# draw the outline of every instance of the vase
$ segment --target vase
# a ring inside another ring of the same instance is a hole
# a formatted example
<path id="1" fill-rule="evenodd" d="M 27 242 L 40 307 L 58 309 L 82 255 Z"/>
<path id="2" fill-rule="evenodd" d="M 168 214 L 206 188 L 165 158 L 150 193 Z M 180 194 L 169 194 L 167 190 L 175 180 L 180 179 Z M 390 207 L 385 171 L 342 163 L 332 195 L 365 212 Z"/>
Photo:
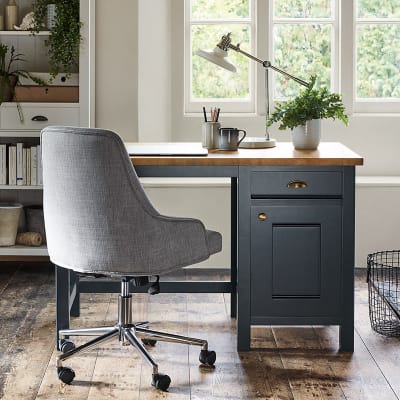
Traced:
<path id="1" fill-rule="evenodd" d="M 17 77 L 15 76 L 8 76 L 7 78 L 1 77 L 0 78 L 0 85 L 3 85 L 3 81 L 4 79 L 8 79 L 8 81 L 4 83 L 3 96 L 2 94 L 2 98 L 0 94 L 0 103 L 5 102 L 12 101 L 14 96 L 14 89 L 16 85 L 17 81 Z"/>
<path id="2" fill-rule="evenodd" d="M 18 5 L 17 5 L 15 0 L 9 0 L 8 3 L 5 8 L 5 29 L 9 31 L 14 29 L 14 25 L 18 25 Z"/>
<path id="3" fill-rule="evenodd" d="M 292 131 L 292 141 L 295 149 L 300 150 L 312 150 L 317 149 L 320 142 L 321 134 L 321 119 L 314 119 L 306 122 L 306 124 L 295 127 Z"/>
<path id="4" fill-rule="evenodd" d="M 15 245 L 15 241 L 17 233 L 19 220 L 22 208 L 22 204 L 4 203 L 0 203 L 0 246 L 10 246 Z"/>

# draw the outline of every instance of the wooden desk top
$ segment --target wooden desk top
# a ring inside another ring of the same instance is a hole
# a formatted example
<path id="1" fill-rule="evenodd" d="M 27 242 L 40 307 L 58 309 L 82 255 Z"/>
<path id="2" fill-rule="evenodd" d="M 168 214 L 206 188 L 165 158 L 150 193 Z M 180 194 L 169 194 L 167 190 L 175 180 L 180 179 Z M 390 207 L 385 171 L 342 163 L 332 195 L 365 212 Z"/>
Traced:
<path id="1" fill-rule="evenodd" d="M 342 166 L 350 166 L 363 165 L 363 158 L 349 149 L 341 143 L 333 142 L 321 142 L 317 150 L 295 150 L 292 143 L 286 142 L 278 142 L 276 147 L 267 149 L 238 149 L 238 151 L 231 151 L 209 150 L 208 156 L 131 156 L 132 163 L 137 166 L 235 166 Z M 129 145 L 134 143 L 126 143 Z"/>

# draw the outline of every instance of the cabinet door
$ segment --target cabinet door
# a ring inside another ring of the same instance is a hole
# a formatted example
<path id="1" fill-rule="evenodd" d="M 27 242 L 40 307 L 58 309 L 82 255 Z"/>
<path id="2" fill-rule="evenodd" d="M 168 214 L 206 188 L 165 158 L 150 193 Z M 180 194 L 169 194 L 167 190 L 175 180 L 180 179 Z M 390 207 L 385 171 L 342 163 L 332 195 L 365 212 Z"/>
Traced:
<path id="1" fill-rule="evenodd" d="M 310 199 L 296 200 L 263 200 L 262 204 L 252 206 L 251 219 L 251 312 L 253 319 L 261 321 L 266 317 L 284 317 L 335 316 L 339 313 L 342 246 L 341 240 L 342 234 L 341 200 L 318 200 Z"/>

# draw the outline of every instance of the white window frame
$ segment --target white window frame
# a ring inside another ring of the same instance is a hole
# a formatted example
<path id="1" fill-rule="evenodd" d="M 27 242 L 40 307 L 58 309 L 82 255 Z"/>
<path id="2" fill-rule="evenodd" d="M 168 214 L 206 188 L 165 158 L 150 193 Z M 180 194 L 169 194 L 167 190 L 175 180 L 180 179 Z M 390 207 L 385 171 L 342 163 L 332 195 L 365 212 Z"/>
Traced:
<path id="1" fill-rule="evenodd" d="M 333 42 L 332 47 L 333 55 L 333 69 L 332 90 L 342 94 L 347 113 L 359 115 L 387 114 L 400 112 L 400 99 L 361 99 L 356 97 L 356 24 L 361 23 L 357 18 L 356 9 L 357 4 L 356 0 L 336 0 L 334 12 Z M 273 34 L 274 18 L 272 1 L 258 0 L 252 0 L 251 15 L 252 22 L 251 27 L 251 53 L 262 59 L 270 60 L 274 65 L 273 52 Z M 257 63 L 250 61 L 251 87 L 250 86 L 251 97 L 249 102 L 238 102 L 234 100 L 218 101 L 209 101 L 209 105 L 222 107 L 224 113 L 241 116 L 256 116 L 264 114 L 264 68 L 258 67 Z M 184 35 L 182 39 L 184 49 L 182 69 L 184 78 L 181 80 L 184 94 L 180 108 L 183 112 L 183 116 L 193 116 L 201 114 L 203 105 L 207 106 L 207 102 L 202 100 L 198 102 L 190 101 L 190 81 L 191 32 L 189 0 L 181 0 L 181 5 L 184 9 L 181 15 L 182 24 Z M 274 73 L 270 70 L 271 107 L 273 103 L 271 94 L 275 92 Z M 400 23 L 400 19 L 386 18 L 380 23 Z M 172 95 L 178 100 L 180 96 L 176 93 Z M 295 18 L 293 22 L 300 22 Z"/>
<path id="2" fill-rule="evenodd" d="M 341 0 L 332 0 L 331 18 L 311 18 L 275 17 L 274 9 L 275 1 L 271 0 L 270 2 L 270 15 L 268 31 L 269 33 L 269 47 L 271 50 L 271 59 L 273 64 L 280 68 L 281 66 L 275 64 L 274 37 L 273 33 L 275 25 L 292 24 L 303 24 L 307 25 L 312 23 L 324 25 L 332 24 L 331 41 L 331 91 L 339 92 L 340 86 L 340 6 Z M 276 92 L 275 77 L 279 74 L 272 71 L 271 76 L 270 88 L 271 92 L 271 98 L 275 101 L 283 100 L 274 97 Z"/>
<path id="3" fill-rule="evenodd" d="M 357 0 L 353 0 L 353 28 L 354 26 L 353 33 L 353 77 L 354 75 L 353 84 L 353 109 L 354 113 L 393 113 L 400 112 L 400 98 L 374 98 L 366 99 L 357 97 L 357 28 L 359 25 L 374 24 L 400 24 L 400 18 L 358 18 L 357 14 Z"/>
<path id="4" fill-rule="evenodd" d="M 192 87 L 191 83 L 192 73 L 192 43 L 191 30 L 192 25 L 197 25 L 201 24 L 208 25 L 229 24 L 240 24 L 247 23 L 250 27 L 250 36 L 251 42 L 249 47 L 250 53 L 254 53 L 256 46 L 256 0 L 249 0 L 250 6 L 250 18 L 241 19 L 191 20 L 191 0 L 184 1 L 184 95 L 184 115 L 202 112 L 202 107 L 205 106 L 207 110 L 211 107 L 220 107 L 224 113 L 256 113 L 256 108 L 255 99 L 257 98 L 256 85 L 255 63 L 249 61 L 249 98 L 245 100 L 241 99 L 201 99 L 197 100 L 192 98 Z M 210 43 L 210 48 L 214 48 L 220 38 L 215 38 L 215 45 Z M 231 49 L 229 53 L 234 52 Z M 215 68 L 220 68 L 216 65 Z"/>

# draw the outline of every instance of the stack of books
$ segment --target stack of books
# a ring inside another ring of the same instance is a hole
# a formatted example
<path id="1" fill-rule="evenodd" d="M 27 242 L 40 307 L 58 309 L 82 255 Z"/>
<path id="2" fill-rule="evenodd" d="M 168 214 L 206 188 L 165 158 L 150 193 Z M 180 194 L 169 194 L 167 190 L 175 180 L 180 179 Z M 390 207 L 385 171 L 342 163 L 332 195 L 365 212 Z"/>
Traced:
<path id="1" fill-rule="evenodd" d="M 37 145 L 28 147 L 23 144 L 25 143 L 17 143 L 15 144 L 0 144 L 0 185 L 35 186 L 42 185 L 41 149 L 41 145 Z"/>

